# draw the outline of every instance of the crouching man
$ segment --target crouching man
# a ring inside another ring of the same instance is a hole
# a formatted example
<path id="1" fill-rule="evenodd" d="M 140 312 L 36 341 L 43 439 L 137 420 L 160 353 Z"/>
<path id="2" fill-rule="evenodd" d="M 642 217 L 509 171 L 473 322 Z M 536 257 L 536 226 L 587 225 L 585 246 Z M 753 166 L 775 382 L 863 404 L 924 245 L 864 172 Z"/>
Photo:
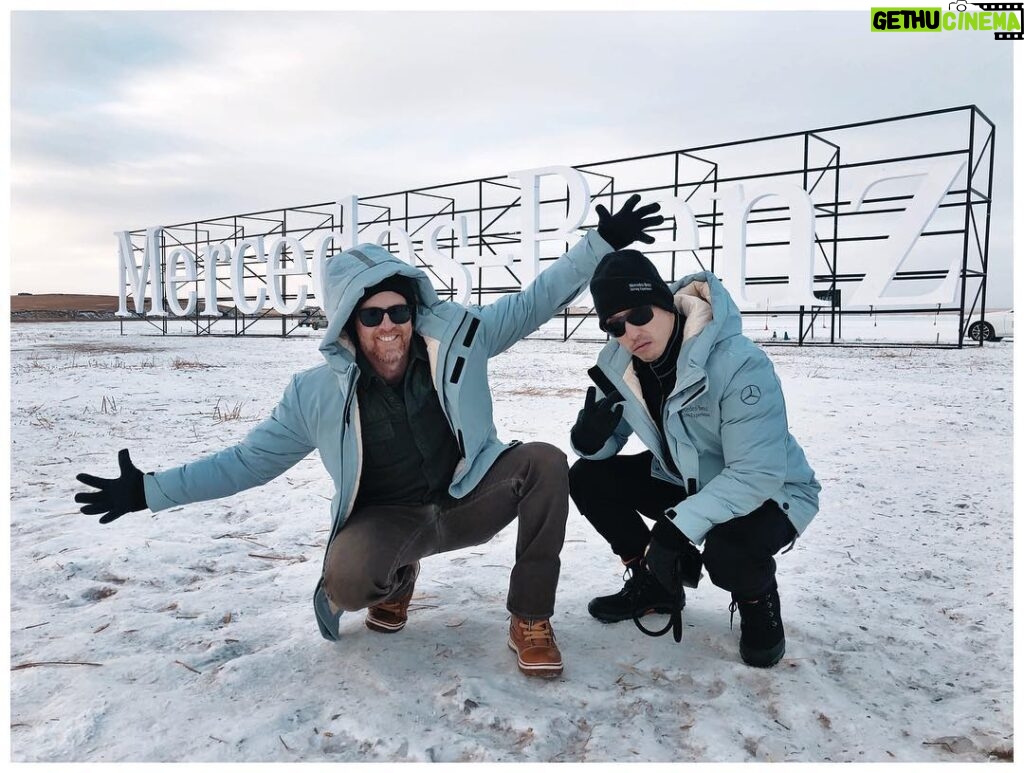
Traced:
<path id="1" fill-rule="evenodd" d="M 719 280 L 708 271 L 691 275 L 669 287 L 643 253 L 625 249 L 603 258 L 590 286 L 601 327 L 613 338 L 599 355 L 597 367 L 607 380 L 601 400 L 592 386 L 571 434 L 573 449 L 582 457 L 570 470 L 570 493 L 578 508 L 627 566 L 625 586 L 617 593 L 592 599 L 589 613 L 603 622 L 621 621 L 652 612 L 673 614 L 686 604 L 682 584 L 695 588 L 704 566 L 712 583 L 732 593 L 731 611 L 741 613 L 740 655 L 746 664 L 761 667 L 774 666 L 786 652 L 774 554 L 797 539 L 817 512 L 819 486 L 800 446 L 789 432 L 782 390 L 768 356 L 743 334 L 739 310 Z M 618 455 L 633 431 L 649 450 L 639 455 Z"/>
<path id="2" fill-rule="evenodd" d="M 100 490 L 75 495 L 85 514 L 101 514 L 105 524 L 130 511 L 162 509 L 227 496 L 272 480 L 317 448 L 334 485 L 331 528 L 321 575 L 314 594 L 314 608 L 322 636 L 336 641 L 341 613 L 368 608 L 364 625 L 373 632 L 394 633 L 405 627 L 421 558 L 486 542 L 518 516 L 518 539 L 507 599 L 511 620 L 508 642 L 526 676 L 555 677 L 564 666 L 551 625 L 568 504 L 568 465 L 564 453 L 549 444 L 499 441 L 493 419 L 486 362 L 549 320 L 585 288 L 601 256 L 637 240 L 654 241 L 643 229 L 662 223 L 656 203 L 634 210 L 640 196 L 633 196 L 614 216 L 598 205 L 600 226 L 544 271 L 528 288 L 480 308 L 440 300 L 427 275 L 374 244 L 364 244 L 329 259 L 325 279 L 329 323 L 319 349 L 326 362 L 294 376 L 272 415 L 235 446 L 185 465 L 144 476 L 130 461 L 127 450 L 120 452 L 121 478 L 110 480 L 82 474 L 77 479 Z"/>

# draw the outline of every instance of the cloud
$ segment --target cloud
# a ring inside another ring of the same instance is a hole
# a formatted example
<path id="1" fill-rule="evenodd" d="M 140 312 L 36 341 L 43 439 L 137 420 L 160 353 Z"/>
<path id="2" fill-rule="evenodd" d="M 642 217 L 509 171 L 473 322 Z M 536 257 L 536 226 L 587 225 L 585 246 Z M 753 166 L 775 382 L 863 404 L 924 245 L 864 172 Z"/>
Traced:
<path id="1" fill-rule="evenodd" d="M 33 282 L 32 291 L 59 280 L 111 293 L 113 231 L 331 200 L 353 192 L 364 196 L 554 164 L 578 164 L 975 102 L 1005 129 L 1011 128 L 1010 47 L 971 35 L 883 35 L 867 32 L 866 13 L 485 13 L 454 12 L 310 13 L 18 13 L 12 24 L 12 225 L 14 278 Z M 46 212 L 66 242 L 80 246 L 81 269 L 34 276 L 32 245 Z M 1009 172 L 1000 172 L 998 198 L 1009 200 Z M 1008 208 L 995 230 L 1011 231 Z M 1000 142 L 1000 155 L 1009 160 L 1009 143 Z"/>

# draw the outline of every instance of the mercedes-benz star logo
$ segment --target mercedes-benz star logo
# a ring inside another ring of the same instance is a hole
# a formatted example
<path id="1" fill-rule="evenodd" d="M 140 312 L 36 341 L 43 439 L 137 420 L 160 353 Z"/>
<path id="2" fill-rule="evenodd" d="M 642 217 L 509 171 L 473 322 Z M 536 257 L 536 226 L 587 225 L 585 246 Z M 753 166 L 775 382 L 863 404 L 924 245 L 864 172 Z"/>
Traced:
<path id="1" fill-rule="evenodd" d="M 743 403 L 750 405 L 756 404 L 760 400 L 761 394 L 760 389 L 754 385 L 748 385 L 741 390 L 740 398 Z"/>

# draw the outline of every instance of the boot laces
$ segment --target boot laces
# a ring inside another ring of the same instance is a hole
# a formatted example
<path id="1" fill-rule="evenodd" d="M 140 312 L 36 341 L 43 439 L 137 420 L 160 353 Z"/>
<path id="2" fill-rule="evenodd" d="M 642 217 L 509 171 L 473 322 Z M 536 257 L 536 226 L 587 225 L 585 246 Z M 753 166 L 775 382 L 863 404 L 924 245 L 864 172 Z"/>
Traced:
<path id="1" fill-rule="evenodd" d="M 518 625 L 523 638 L 528 644 L 533 645 L 551 646 L 554 642 L 554 636 L 553 631 L 548 620 L 543 619 L 541 620 L 519 620 Z"/>
<path id="2" fill-rule="evenodd" d="M 641 595 L 642 593 L 654 579 L 650 572 L 643 568 L 639 564 L 626 566 L 622 576 L 624 581 L 623 592 L 631 599 Z"/>
<path id="3" fill-rule="evenodd" d="M 374 605 L 374 609 L 384 612 L 388 612 L 394 614 L 400 614 L 408 604 L 408 599 L 400 599 L 402 600 L 388 601 Z"/>
<path id="4" fill-rule="evenodd" d="M 411 588 L 406 594 L 398 598 L 386 601 L 373 605 L 373 609 L 384 612 L 400 615 L 406 611 L 412 599 L 413 591 Z"/>
<path id="5" fill-rule="evenodd" d="M 733 617 L 738 608 L 741 612 L 741 624 L 745 613 L 749 621 L 757 617 L 756 624 L 762 624 L 774 628 L 778 626 L 778 621 L 770 594 L 762 598 L 742 602 L 734 600 L 729 604 L 730 618 L 730 631 L 733 627 Z M 739 604 L 743 605 L 741 610 Z"/>
<path id="6" fill-rule="evenodd" d="M 637 576 L 638 574 L 632 565 L 627 565 L 624 570 L 622 578 L 624 582 L 623 591 L 627 597 L 631 598 L 635 595 L 639 581 Z"/>

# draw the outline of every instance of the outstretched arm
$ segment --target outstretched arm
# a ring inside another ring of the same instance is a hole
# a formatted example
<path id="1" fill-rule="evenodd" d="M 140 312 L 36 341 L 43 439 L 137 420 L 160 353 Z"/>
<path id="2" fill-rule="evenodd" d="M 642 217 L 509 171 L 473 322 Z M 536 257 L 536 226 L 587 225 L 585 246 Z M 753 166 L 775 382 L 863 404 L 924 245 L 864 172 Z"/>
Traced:
<path id="1" fill-rule="evenodd" d="M 294 377 L 271 416 L 253 429 L 244 440 L 234 446 L 190 463 L 154 474 L 143 475 L 131 462 L 127 450 L 120 451 L 121 478 L 111 480 L 80 473 L 78 480 L 100 490 L 76 494 L 75 501 L 85 505 L 80 510 L 86 514 L 102 514 L 101 523 L 109 523 L 127 512 L 148 508 L 154 512 L 174 506 L 224 497 L 265 483 L 284 472 L 311 452 L 315 447 L 301 414 Z"/>
<path id="2" fill-rule="evenodd" d="M 584 290 L 589 283 L 597 264 L 604 255 L 638 240 L 651 244 L 655 239 L 644 231 L 664 222 L 663 216 L 654 214 L 661 208 L 656 202 L 634 210 L 641 197 L 635 194 L 630 197 L 619 211 L 612 215 L 600 204 L 596 208 L 600 222 L 596 233 L 592 231 L 571 249 L 538 275 L 530 285 L 519 292 L 507 295 L 481 309 L 482 329 L 487 338 L 490 356 L 500 353 L 537 329 L 563 309 Z"/>

